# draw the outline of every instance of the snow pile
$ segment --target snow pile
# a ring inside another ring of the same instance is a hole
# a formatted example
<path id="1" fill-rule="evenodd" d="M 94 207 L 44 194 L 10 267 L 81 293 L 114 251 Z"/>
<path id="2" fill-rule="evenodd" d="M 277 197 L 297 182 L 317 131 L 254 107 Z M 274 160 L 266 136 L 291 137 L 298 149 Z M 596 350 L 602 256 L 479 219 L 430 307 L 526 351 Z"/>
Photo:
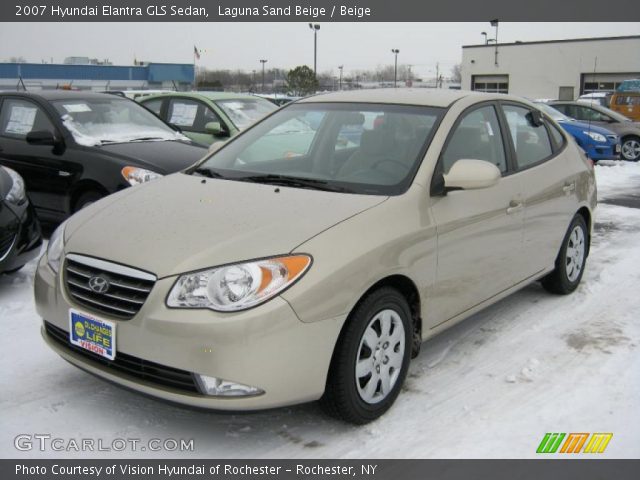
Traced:
<path id="1" fill-rule="evenodd" d="M 178 132 L 173 131 L 167 128 L 166 129 L 147 126 L 141 127 L 140 125 L 124 123 L 115 124 L 97 123 L 86 122 L 81 125 L 74 121 L 70 115 L 67 114 L 62 116 L 63 125 L 68 129 L 77 144 L 90 147 L 102 145 L 108 143 L 126 143 L 134 141 L 190 141 L 188 137 Z"/>
<path id="2" fill-rule="evenodd" d="M 640 162 L 633 162 L 609 160 L 602 160 L 596 163 L 595 169 L 598 191 L 598 196 L 603 199 L 630 193 L 640 193 Z"/>

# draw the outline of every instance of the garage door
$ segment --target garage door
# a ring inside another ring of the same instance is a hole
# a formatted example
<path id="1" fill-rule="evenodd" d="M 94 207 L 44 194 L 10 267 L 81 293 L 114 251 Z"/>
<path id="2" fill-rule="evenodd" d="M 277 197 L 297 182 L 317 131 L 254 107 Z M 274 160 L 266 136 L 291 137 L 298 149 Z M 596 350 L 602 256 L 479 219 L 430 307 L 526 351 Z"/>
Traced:
<path id="1" fill-rule="evenodd" d="M 509 83 L 509 79 L 508 75 L 472 75 L 472 90 L 484 92 L 499 93 L 508 93 Z"/>
<path id="2" fill-rule="evenodd" d="M 620 83 L 625 80 L 635 78 L 640 78 L 640 72 L 630 72 L 628 73 L 586 73 L 581 75 L 582 79 L 581 88 L 581 94 L 597 92 L 614 92 Z"/>

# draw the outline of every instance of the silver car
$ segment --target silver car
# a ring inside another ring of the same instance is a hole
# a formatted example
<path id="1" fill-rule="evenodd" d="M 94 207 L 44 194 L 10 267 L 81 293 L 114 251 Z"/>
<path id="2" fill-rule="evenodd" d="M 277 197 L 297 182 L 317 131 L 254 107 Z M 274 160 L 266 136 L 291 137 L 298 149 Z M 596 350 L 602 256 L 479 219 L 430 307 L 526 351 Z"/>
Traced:
<path id="1" fill-rule="evenodd" d="M 596 196 L 593 167 L 568 135 L 530 103 L 517 97 L 457 91 L 418 91 L 394 89 L 335 93 L 312 97 L 287 105 L 228 142 L 192 168 L 109 196 L 78 213 L 56 230 L 38 267 L 34 285 L 37 310 L 44 320 L 42 334 L 49 346 L 71 363 L 91 373 L 132 389 L 184 404 L 222 410 L 253 410 L 320 400 L 330 413 L 355 424 L 370 422 L 388 410 L 400 392 L 411 358 L 417 355 L 422 342 L 537 279 L 550 293 L 567 294 L 578 288 L 589 250 Z"/>

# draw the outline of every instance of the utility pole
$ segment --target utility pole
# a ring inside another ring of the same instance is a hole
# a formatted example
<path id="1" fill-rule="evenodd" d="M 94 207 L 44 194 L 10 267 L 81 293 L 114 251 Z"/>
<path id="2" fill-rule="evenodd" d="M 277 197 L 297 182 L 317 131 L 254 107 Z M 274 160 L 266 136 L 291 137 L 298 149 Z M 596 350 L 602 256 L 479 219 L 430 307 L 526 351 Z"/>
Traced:
<path id="1" fill-rule="evenodd" d="M 439 81 L 439 62 L 437 62 L 436 67 L 436 88 L 440 88 L 438 87 Z"/>
<path id="2" fill-rule="evenodd" d="M 338 66 L 338 68 L 340 70 L 339 81 L 339 90 L 342 90 L 342 83 L 343 69 L 343 65 Z"/>

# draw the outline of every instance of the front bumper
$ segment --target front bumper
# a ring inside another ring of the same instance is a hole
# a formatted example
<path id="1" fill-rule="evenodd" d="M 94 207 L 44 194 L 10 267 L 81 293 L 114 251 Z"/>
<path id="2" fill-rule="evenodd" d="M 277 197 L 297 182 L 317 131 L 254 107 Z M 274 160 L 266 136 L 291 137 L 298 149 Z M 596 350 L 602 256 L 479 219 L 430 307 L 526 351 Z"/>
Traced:
<path id="1" fill-rule="evenodd" d="M 266 392 L 258 396 L 248 397 L 214 397 L 195 392 L 187 392 L 137 378 L 87 358 L 55 340 L 43 327 L 42 334 L 48 345 L 69 362 L 91 373 L 131 389 L 167 400 L 198 407 L 233 411 L 265 409 L 316 400 L 323 394 L 331 358 L 344 318 L 338 318 L 310 323 L 301 322 L 287 302 L 278 297 L 256 308 L 242 312 L 224 314 L 206 310 L 168 309 L 165 304 L 165 299 L 176 278 L 158 279 L 141 310 L 131 320 L 120 320 L 88 311 L 93 315 L 116 323 L 116 359 L 120 353 L 160 365 L 257 387 Z M 36 308 L 41 318 L 60 329 L 69 332 L 69 309 L 86 310 L 72 302 L 62 284 L 62 274 L 56 275 L 48 266 L 45 254 L 39 264 L 34 281 Z"/>
<path id="2" fill-rule="evenodd" d="M 613 143 L 607 144 L 589 145 L 587 149 L 587 153 L 590 158 L 595 161 L 600 160 L 616 160 L 620 158 L 620 143 Z"/>
<path id="3" fill-rule="evenodd" d="M 12 220 L 13 226 L 7 226 L 8 230 L 13 230 L 15 236 L 11 248 L 6 252 L 0 252 L 0 273 L 17 269 L 23 266 L 40 254 L 42 243 L 41 229 L 33 208 L 29 202 L 22 205 L 9 207 L 5 205 L 3 207 L 5 215 L 15 216 L 15 220 Z"/>

